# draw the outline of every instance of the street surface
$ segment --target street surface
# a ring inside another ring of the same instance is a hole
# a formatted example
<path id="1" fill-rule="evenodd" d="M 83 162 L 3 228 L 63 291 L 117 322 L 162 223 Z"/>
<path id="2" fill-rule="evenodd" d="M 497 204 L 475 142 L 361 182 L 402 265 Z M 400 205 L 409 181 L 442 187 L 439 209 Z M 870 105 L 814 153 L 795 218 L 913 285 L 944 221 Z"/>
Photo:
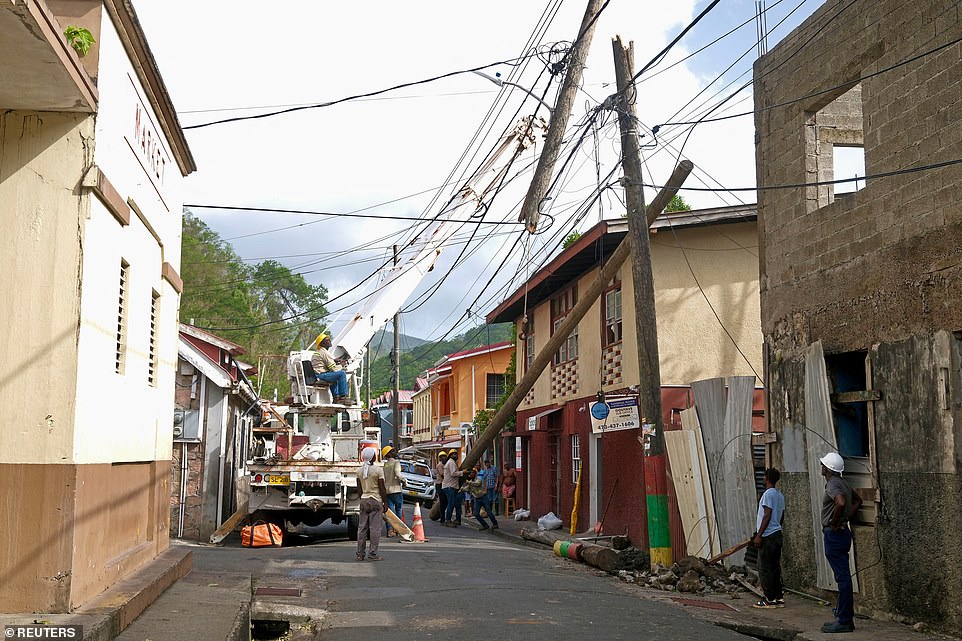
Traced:
<path id="1" fill-rule="evenodd" d="M 287 607 L 326 610 L 313 636 L 298 637 L 344 641 L 387 639 L 398 641 L 433 639 L 538 641 L 648 639 L 663 641 L 700 639 L 745 641 L 746 637 L 692 618 L 685 610 L 632 596 L 630 587 L 589 567 L 555 557 L 549 549 L 524 546 L 469 527 L 445 528 L 427 521 L 428 544 L 408 544 L 382 538 L 381 562 L 355 562 L 354 543 L 346 541 L 346 527 L 322 527 L 310 536 L 291 536 L 283 549 L 241 549 L 234 533 L 223 548 L 195 546 L 193 572 L 174 586 L 118 638 L 124 641 L 215 638 L 236 612 L 230 601 L 240 602 L 249 592 L 251 574 L 257 588 L 299 588 L 302 596 L 259 596 L 255 612 Z"/>

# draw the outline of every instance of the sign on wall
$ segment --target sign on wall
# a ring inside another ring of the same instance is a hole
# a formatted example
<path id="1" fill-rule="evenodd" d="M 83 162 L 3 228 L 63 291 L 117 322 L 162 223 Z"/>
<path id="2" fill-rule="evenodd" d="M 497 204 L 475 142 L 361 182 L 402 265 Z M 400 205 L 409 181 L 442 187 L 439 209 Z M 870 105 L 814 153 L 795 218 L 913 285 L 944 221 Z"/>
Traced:
<path id="1" fill-rule="evenodd" d="M 515 437 L 515 469 L 520 471 L 522 468 L 522 441 L 521 437 Z"/>
<path id="2" fill-rule="evenodd" d="M 610 398 L 604 403 L 594 402 L 589 405 L 589 411 L 591 416 L 592 432 L 596 434 L 602 434 L 608 432 L 635 429 L 641 428 L 638 409 L 638 401 L 636 397 L 624 397 L 620 398 Z"/>
<path id="3" fill-rule="evenodd" d="M 528 417 L 527 422 L 527 427 L 529 431 L 536 431 L 537 427 L 537 415 L 533 415 Z"/>

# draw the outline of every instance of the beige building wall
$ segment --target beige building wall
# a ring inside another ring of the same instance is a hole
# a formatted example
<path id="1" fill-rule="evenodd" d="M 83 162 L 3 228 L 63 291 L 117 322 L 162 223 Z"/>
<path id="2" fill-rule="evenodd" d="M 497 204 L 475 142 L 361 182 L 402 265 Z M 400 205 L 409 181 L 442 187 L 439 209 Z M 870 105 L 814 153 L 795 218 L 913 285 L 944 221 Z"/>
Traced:
<path id="1" fill-rule="evenodd" d="M 687 386 L 693 381 L 712 377 L 762 374 L 762 339 L 759 308 L 757 234 L 755 222 L 660 230 L 650 236 L 655 291 L 661 384 Z M 577 386 L 561 396 L 551 397 L 551 366 L 540 376 L 521 407 L 539 407 L 589 395 L 601 389 L 602 351 L 602 301 L 597 301 L 579 324 Z M 626 262 L 619 271 L 622 285 L 623 335 L 621 351 L 623 383 L 604 386 L 607 392 L 639 383 L 634 312 L 634 295 L 630 262 Z M 533 317 L 536 351 L 540 350 L 551 335 L 550 301 L 545 301 L 534 310 Z M 595 268 L 580 277 L 577 284 L 579 297 L 596 281 L 599 270 Z M 519 361 L 523 361 L 524 348 L 519 341 Z M 519 380 L 525 369 L 519 364 L 517 375 Z"/>
<path id="2" fill-rule="evenodd" d="M 431 402 L 431 388 L 427 387 L 413 395 L 412 399 L 413 403 L 413 442 L 418 443 L 432 440 L 433 428 Z"/>
<path id="3" fill-rule="evenodd" d="M 86 16 L 99 19 L 95 57 L 98 93 L 97 114 L 0 110 L 0 253 L 0 309 L 6 331 L 0 333 L 0 399 L 9 415 L 0 428 L 0 513 L 7 515 L 5 535 L 0 538 L 0 612 L 69 612 L 150 561 L 168 546 L 168 509 L 174 372 L 176 367 L 181 205 L 178 185 L 194 166 L 183 138 L 178 138 L 176 161 L 166 142 L 173 132 L 181 135 L 163 88 L 128 6 L 105 0 L 103 10 Z M 130 263 L 126 369 L 118 375 L 115 362 L 121 257 Z M 155 293 L 159 296 L 153 321 L 156 355 L 153 384 L 147 380 L 151 330 L 151 301 Z M 159 181 L 151 162 L 168 156 L 167 181 Z M 150 143 L 142 145 L 137 116 L 149 121 Z M 168 114 L 166 128 L 161 125 L 163 109 Z M 149 101 L 143 82 L 151 82 Z M 140 56 L 135 70 L 130 55 Z"/>

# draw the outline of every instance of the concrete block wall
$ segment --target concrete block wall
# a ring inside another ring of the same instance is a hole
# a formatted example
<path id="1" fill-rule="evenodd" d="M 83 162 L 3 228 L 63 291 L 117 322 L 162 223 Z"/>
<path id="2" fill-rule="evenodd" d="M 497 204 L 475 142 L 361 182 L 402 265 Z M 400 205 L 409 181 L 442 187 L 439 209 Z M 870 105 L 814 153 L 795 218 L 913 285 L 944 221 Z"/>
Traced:
<path id="1" fill-rule="evenodd" d="M 825 141 L 815 140 L 813 122 L 823 131 L 849 132 L 860 110 L 867 173 L 871 175 L 962 158 L 962 44 L 956 44 L 874 77 L 862 79 L 852 91 L 852 82 L 962 37 L 958 7 L 938 0 L 830 1 L 755 65 L 758 186 L 763 187 L 807 183 L 828 178 L 818 144 Z M 862 190 L 828 204 L 827 186 L 759 191 L 759 226 L 764 248 L 761 256 L 762 322 L 765 334 L 772 334 L 795 313 L 821 317 L 826 323 L 846 325 L 864 303 L 870 304 L 878 317 L 873 333 L 851 328 L 837 348 L 863 348 L 871 338 L 901 338 L 914 332 L 943 326 L 962 311 L 962 297 L 932 305 L 945 288 L 958 292 L 959 261 L 954 261 L 962 232 L 962 164 L 949 167 L 870 180 Z M 898 310 L 910 304 L 924 313 L 907 315 Z"/>
<path id="2" fill-rule="evenodd" d="M 765 341 L 770 422 L 779 439 L 771 454 L 782 471 L 788 511 L 784 564 L 787 584 L 814 587 L 815 575 L 807 471 L 798 456 L 805 445 L 804 350 L 820 339 L 827 355 L 865 350 L 871 365 L 870 386 L 883 397 L 872 405 L 875 465 L 873 482 L 881 497 L 877 523 L 855 527 L 856 558 L 861 588 L 855 603 L 860 610 L 910 621 L 925 621 L 958 635 L 962 627 L 962 579 L 957 571 L 962 559 L 957 533 L 962 527 L 962 386 L 959 351 L 962 321 L 962 164 L 951 164 L 962 157 L 962 44 L 940 47 L 962 37 L 959 5 L 938 0 L 830 0 L 755 65 L 755 90 L 762 325 Z M 831 172 L 828 144 L 856 144 L 861 136 L 868 176 L 940 163 L 946 167 L 875 178 L 854 194 L 837 198 L 828 186 L 767 189 L 828 179 Z"/>

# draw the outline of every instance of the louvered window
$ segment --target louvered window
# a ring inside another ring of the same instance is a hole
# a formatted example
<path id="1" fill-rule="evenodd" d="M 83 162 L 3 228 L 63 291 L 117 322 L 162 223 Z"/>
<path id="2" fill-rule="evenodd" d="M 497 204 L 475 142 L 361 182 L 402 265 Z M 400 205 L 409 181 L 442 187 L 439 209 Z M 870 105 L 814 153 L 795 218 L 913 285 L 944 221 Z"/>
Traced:
<path id="1" fill-rule="evenodd" d="M 156 377 L 158 353 L 157 344 L 157 325 L 159 321 L 159 312 L 160 296 L 156 291 L 152 291 L 152 296 L 150 312 L 150 324 L 148 372 L 148 384 L 152 386 L 156 386 Z"/>
<path id="2" fill-rule="evenodd" d="M 122 258 L 120 270 L 117 325 L 116 332 L 115 371 L 119 374 L 124 374 L 126 366 L 127 338 L 128 330 L 128 315 L 129 295 L 128 291 L 130 272 L 130 265 Z"/>

